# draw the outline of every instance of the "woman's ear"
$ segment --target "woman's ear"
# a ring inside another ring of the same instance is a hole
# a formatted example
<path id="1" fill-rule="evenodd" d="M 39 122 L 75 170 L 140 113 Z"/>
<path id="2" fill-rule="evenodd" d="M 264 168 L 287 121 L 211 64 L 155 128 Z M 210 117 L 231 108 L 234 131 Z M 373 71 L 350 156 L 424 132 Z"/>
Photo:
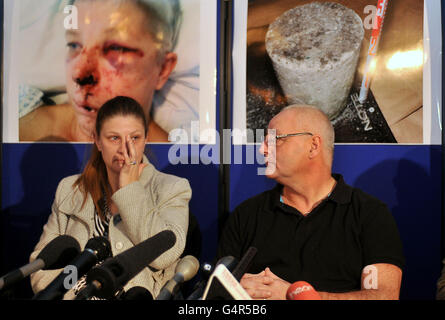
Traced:
<path id="1" fill-rule="evenodd" d="M 172 52 L 168 52 L 165 56 L 161 68 L 161 72 L 160 70 L 158 81 L 156 85 L 156 90 L 160 90 L 164 86 L 168 79 L 170 75 L 176 66 L 177 62 L 177 54 Z"/>
<path id="2" fill-rule="evenodd" d="M 96 134 L 97 133 L 93 133 L 93 135 L 94 143 L 95 143 L 97 148 L 99 152 L 102 152 L 102 147 L 101 143 Z"/>

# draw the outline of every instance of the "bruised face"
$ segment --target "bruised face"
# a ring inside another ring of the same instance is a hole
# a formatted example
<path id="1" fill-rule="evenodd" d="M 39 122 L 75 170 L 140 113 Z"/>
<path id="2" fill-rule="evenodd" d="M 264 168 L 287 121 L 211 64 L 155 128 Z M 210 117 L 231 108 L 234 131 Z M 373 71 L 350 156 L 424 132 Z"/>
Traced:
<path id="1" fill-rule="evenodd" d="M 155 42 L 148 29 L 147 16 L 141 9 L 131 2 L 79 0 L 75 4 L 78 10 L 78 29 L 66 31 L 67 53 L 66 62 L 67 90 L 70 101 L 74 109 L 79 127 L 85 133 L 92 137 L 97 111 L 105 102 L 117 96 L 129 96 L 140 103 L 148 117 L 151 106 L 154 91 L 162 88 L 174 66 L 169 70 L 165 70 L 165 60 L 159 59 L 158 52 L 160 44 Z"/>

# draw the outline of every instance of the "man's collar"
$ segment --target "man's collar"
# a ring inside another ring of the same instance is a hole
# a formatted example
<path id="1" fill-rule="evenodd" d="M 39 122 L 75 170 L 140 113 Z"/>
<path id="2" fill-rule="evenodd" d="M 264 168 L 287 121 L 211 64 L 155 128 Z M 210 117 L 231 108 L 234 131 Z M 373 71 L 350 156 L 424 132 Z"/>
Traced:
<path id="1" fill-rule="evenodd" d="M 336 202 L 340 204 L 346 204 L 350 202 L 351 202 L 352 194 L 352 187 L 346 184 L 344 180 L 342 175 L 340 174 L 333 173 L 332 176 L 337 182 L 337 183 L 334 189 L 329 197 L 329 199 Z"/>
<path id="2" fill-rule="evenodd" d="M 337 182 L 328 199 L 333 201 L 339 204 L 346 204 L 351 201 L 352 193 L 352 187 L 346 184 L 344 180 L 342 175 L 340 174 L 333 173 L 332 176 Z M 271 190 L 270 204 L 269 208 L 273 210 L 276 207 L 281 205 L 280 200 L 280 196 L 282 195 L 283 185 L 277 182 L 277 185 Z"/>

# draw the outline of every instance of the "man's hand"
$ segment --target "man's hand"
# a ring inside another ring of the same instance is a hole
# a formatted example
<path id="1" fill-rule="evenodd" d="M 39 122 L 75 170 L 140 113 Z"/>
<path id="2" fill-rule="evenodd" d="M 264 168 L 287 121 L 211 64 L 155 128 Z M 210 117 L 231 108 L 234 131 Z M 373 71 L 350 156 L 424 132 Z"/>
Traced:
<path id="1" fill-rule="evenodd" d="M 251 297 L 253 299 L 267 299 L 272 295 L 268 288 L 267 283 L 271 280 L 265 278 L 265 271 L 261 271 L 263 272 L 257 274 L 253 274 L 245 273 L 240 282 L 241 285 Z"/>
<path id="2" fill-rule="evenodd" d="M 272 272 L 269 268 L 267 268 L 260 273 L 256 274 L 245 274 L 240 282 L 242 286 L 250 296 L 254 299 L 286 300 L 286 292 L 290 285 L 288 282 L 283 280 L 274 274 Z"/>
<path id="3" fill-rule="evenodd" d="M 280 278 L 274 274 L 272 272 L 269 268 L 265 268 L 265 277 L 272 279 L 272 281 L 269 285 L 270 290 L 272 294 L 270 298 L 268 299 L 275 300 L 286 300 L 286 294 L 288 289 L 291 284 L 288 282 Z"/>

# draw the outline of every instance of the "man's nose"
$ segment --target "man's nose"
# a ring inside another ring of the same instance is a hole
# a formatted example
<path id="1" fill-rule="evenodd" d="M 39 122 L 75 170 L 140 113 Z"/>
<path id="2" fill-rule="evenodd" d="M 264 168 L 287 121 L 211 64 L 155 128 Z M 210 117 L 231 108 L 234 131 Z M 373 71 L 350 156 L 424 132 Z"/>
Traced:
<path id="1" fill-rule="evenodd" d="M 265 156 L 267 156 L 267 149 L 268 151 L 267 142 L 267 137 L 265 137 L 261 144 L 259 151 L 259 152 Z"/>
<path id="2" fill-rule="evenodd" d="M 93 86 L 97 84 L 99 80 L 98 64 L 97 53 L 93 48 L 89 50 L 83 50 L 79 55 L 78 60 L 75 66 L 75 69 L 73 75 L 73 79 L 78 85 L 82 87 L 87 86 Z"/>

